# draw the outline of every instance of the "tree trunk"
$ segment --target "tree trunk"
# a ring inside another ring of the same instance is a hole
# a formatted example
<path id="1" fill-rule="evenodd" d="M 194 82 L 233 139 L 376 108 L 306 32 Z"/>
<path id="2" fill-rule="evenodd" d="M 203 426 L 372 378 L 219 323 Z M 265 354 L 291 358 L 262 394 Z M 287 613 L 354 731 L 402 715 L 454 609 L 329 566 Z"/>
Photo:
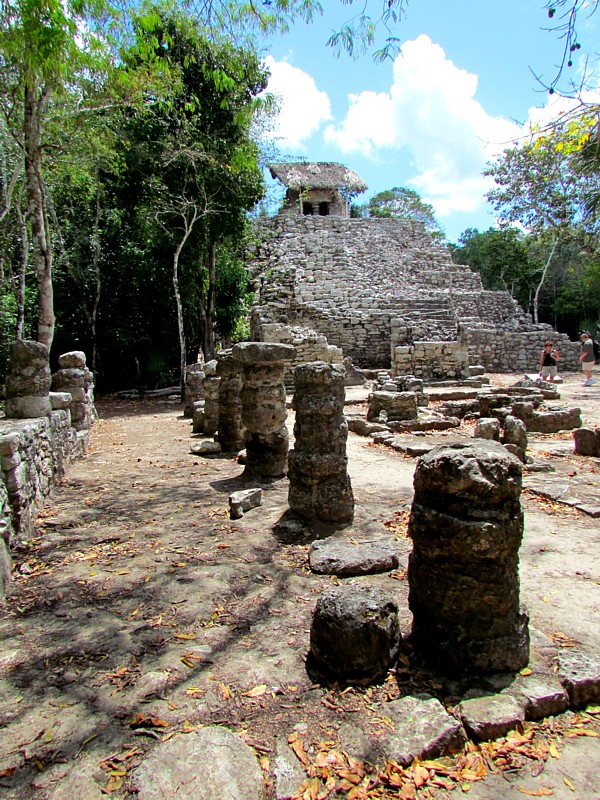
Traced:
<path id="1" fill-rule="evenodd" d="M 100 242 L 99 229 L 100 213 L 101 209 L 100 204 L 100 188 L 97 171 L 96 174 L 96 209 L 94 227 L 94 240 L 93 263 L 95 279 L 95 292 L 90 322 L 92 342 L 91 367 L 92 372 L 96 372 L 97 364 L 97 320 L 102 286 L 100 268 Z"/>
<path id="2" fill-rule="evenodd" d="M 537 325 L 539 321 L 539 296 L 549 268 L 552 259 L 557 245 L 558 237 L 555 237 L 553 243 L 551 251 L 545 265 L 539 282 L 534 295 L 534 321 Z"/>
<path id="3" fill-rule="evenodd" d="M 177 318 L 180 348 L 180 389 L 182 403 L 184 400 L 186 361 L 186 346 L 182 304 L 181 299 L 178 276 L 178 264 L 180 254 L 187 237 L 184 237 L 175 250 L 173 260 L 173 282 L 177 312 Z"/>
<path id="4" fill-rule="evenodd" d="M 25 154 L 25 165 L 29 215 L 32 231 L 32 241 L 38 284 L 39 299 L 38 304 L 38 340 L 50 350 L 54 333 L 54 323 L 52 275 L 52 247 L 49 233 L 45 195 L 45 189 L 42 174 L 42 148 L 41 144 L 42 118 L 48 95 L 48 91 L 45 87 L 37 98 L 35 89 L 28 86 L 25 90 L 24 114 Z"/>
<path id="5" fill-rule="evenodd" d="M 28 260 L 29 246 L 27 226 L 25 217 L 19 204 L 17 208 L 17 212 L 21 236 L 21 258 L 18 277 L 17 300 L 17 318 L 15 334 L 15 338 L 19 340 L 23 338 L 25 297 L 25 283 L 26 269 Z"/>
<path id="6" fill-rule="evenodd" d="M 208 265 L 208 287 L 206 303 L 206 339 L 207 351 L 205 351 L 205 356 L 207 360 L 214 359 L 216 354 L 215 339 L 215 293 L 216 271 L 216 244 L 212 241 L 209 246 Z"/>

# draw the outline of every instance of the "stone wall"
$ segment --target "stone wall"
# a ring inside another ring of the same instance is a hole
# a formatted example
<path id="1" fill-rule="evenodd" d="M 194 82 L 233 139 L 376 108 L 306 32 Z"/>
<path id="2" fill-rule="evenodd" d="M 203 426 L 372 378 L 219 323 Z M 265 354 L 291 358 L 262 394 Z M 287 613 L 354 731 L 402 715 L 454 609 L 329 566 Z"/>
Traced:
<path id="1" fill-rule="evenodd" d="M 3 581 L 1 563 L 10 564 L 10 546 L 16 542 L 30 537 L 34 530 L 36 516 L 44 500 L 63 477 L 67 466 L 74 457 L 82 454 L 87 444 L 87 432 L 76 432 L 72 425 L 68 409 L 53 410 L 49 416 L 24 420 L 6 419 L 0 421 L 0 456 L 1 460 L 0 485 L 0 597 L 4 594 L 8 570 L 4 570 Z"/>
<path id="2" fill-rule="evenodd" d="M 556 333 L 549 325 L 535 325 L 507 292 L 484 291 L 479 274 L 452 262 L 448 249 L 429 236 L 421 223 L 408 220 L 384 219 L 353 219 L 280 215 L 260 222 L 259 235 L 263 241 L 249 256 L 249 269 L 255 296 L 254 314 L 259 331 L 270 324 L 307 327 L 322 335 L 360 367 L 389 368 L 391 361 L 392 326 L 400 323 L 405 329 L 405 341 L 396 338 L 395 346 L 434 341 L 460 342 L 473 364 L 482 364 L 490 371 L 536 371 L 539 354 L 547 337 L 557 341 L 563 357 L 562 370 L 576 369 L 579 345 Z M 502 348 L 493 345 L 495 335 L 502 337 Z"/>

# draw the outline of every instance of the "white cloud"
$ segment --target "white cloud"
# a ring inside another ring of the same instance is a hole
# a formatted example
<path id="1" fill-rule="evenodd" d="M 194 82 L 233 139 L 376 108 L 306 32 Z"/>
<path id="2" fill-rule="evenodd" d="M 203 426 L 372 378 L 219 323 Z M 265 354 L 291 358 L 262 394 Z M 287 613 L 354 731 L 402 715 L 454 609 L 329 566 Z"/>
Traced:
<path id="1" fill-rule="evenodd" d="M 281 106 L 276 128 L 273 134 L 282 148 L 300 149 L 309 137 L 320 129 L 324 123 L 333 119 L 328 94 L 318 89 L 315 81 L 309 74 L 283 61 L 277 61 L 271 56 L 266 56 L 265 63 L 271 74 L 266 90 L 279 98 Z"/>
<path id="2" fill-rule="evenodd" d="M 485 163 L 510 144 L 521 133 L 519 126 L 503 118 L 490 116 L 476 99 L 477 76 L 459 68 L 446 57 L 444 50 L 424 34 L 414 40 L 405 42 L 393 67 L 393 83 L 388 92 L 381 93 L 367 92 L 349 96 L 349 109 L 342 123 L 328 126 L 325 132 L 325 139 L 346 154 L 356 152 L 381 160 L 385 158 L 384 148 L 408 150 L 415 174 L 408 180 L 433 207 L 441 218 L 455 211 L 473 211 L 484 204 L 484 193 L 489 183 L 480 175 Z"/>

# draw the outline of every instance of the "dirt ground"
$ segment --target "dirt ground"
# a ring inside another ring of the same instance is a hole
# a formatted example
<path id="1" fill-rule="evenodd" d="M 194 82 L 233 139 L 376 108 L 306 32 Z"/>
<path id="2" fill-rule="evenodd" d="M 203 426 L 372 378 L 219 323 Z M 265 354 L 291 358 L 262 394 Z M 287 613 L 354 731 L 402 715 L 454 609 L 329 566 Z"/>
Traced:
<path id="1" fill-rule="evenodd" d="M 9 800 L 135 797 L 135 769 L 156 743 L 207 724 L 227 725 L 257 751 L 264 774 L 266 799 L 275 798 L 273 766 L 279 748 L 291 739 L 301 773 L 323 778 L 319 785 L 307 783 L 298 797 L 390 798 L 468 796 L 482 800 L 531 796 L 600 798 L 600 708 L 528 726 L 499 753 L 479 755 L 477 774 L 469 750 L 439 767 L 398 777 L 381 765 L 364 767 L 351 759 L 336 771 L 328 795 L 318 754 L 344 751 L 347 723 L 356 724 L 373 737 L 382 734 L 385 701 L 416 691 L 430 691 L 451 706 L 459 699 L 437 677 L 399 666 L 379 687 L 323 687 L 305 669 L 311 614 L 320 591 L 338 579 L 311 573 L 306 562 L 311 536 L 291 535 L 289 527 L 277 525 L 287 514 L 287 479 L 263 486 L 263 505 L 235 521 L 228 519 L 228 494 L 247 485 L 240 480 L 242 468 L 231 456 L 203 458 L 190 454 L 191 428 L 176 400 L 98 400 L 100 420 L 94 429 L 88 458 L 75 463 L 40 515 L 36 535 L 15 552 L 15 582 L 0 619 L 0 793 Z M 600 659 L 600 521 L 572 507 L 526 490 L 522 496 L 527 521 L 521 553 L 521 594 L 530 614 L 533 641 L 548 637 L 559 647 L 576 647 Z M 357 520 L 379 523 L 396 536 L 405 558 L 410 549 L 406 528 L 415 460 L 350 433 L 348 443 L 349 467 L 357 508 Z M 554 465 L 565 480 L 579 481 L 592 496 L 599 477 L 600 460 L 573 456 L 571 434 L 530 437 L 532 450 L 540 462 Z M 572 375 L 560 389 L 566 403 L 581 406 L 585 425 L 600 425 L 600 385 L 583 389 L 580 376 Z M 400 603 L 403 631 L 411 629 L 403 567 L 391 573 L 346 580 L 393 589 Z M 512 382 L 516 376 L 492 376 L 496 384 Z M 358 403 L 367 393 L 348 392 Z"/>

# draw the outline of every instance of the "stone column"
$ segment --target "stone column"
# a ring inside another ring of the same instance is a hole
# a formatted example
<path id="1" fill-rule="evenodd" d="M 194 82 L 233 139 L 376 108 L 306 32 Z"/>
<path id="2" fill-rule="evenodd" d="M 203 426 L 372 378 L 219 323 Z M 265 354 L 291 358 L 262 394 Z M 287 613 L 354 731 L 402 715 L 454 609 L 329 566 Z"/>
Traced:
<path id="1" fill-rule="evenodd" d="M 205 376 L 204 369 L 204 364 L 196 363 L 186 366 L 184 388 L 184 407 L 183 416 L 187 418 L 193 418 L 195 407 L 195 403 L 204 399 L 204 393 L 203 384 Z"/>
<path id="2" fill-rule="evenodd" d="M 44 344 L 29 340 L 17 340 L 11 344 L 8 372 L 6 379 L 6 397 L 5 412 L 7 418 L 25 419 L 49 416 L 52 410 L 51 400 L 49 394 L 51 383 L 51 374 L 48 361 L 48 350 Z"/>
<path id="3" fill-rule="evenodd" d="M 348 428 L 343 412 L 344 406 L 344 381 L 345 371 L 343 366 L 318 361 L 299 365 L 295 370 L 295 392 L 293 401 L 296 417 L 294 429 L 295 441 L 294 449 L 289 452 L 289 478 L 290 482 L 288 499 L 291 511 L 309 521 L 316 519 L 326 522 L 344 522 L 353 520 L 354 501 L 350 479 L 347 473 L 347 462 L 346 447 Z"/>
<path id="4" fill-rule="evenodd" d="M 519 607 L 518 552 L 523 532 L 523 514 L 520 504 L 522 473 L 520 461 L 497 442 L 474 438 L 468 442 L 437 447 L 419 460 L 414 479 L 415 494 L 409 524 L 413 547 L 408 569 L 409 603 L 413 616 L 412 642 L 416 653 L 431 667 L 444 674 L 459 676 L 516 671 L 527 665 L 529 653 L 528 615 Z"/>
<path id="5" fill-rule="evenodd" d="M 295 348 L 290 345 L 256 342 L 244 342 L 233 346 L 232 357 L 242 364 L 243 382 L 241 397 L 243 423 L 246 430 L 245 438 L 246 456 L 245 476 L 260 479 L 279 478 L 286 474 L 289 439 L 285 423 L 287 415 L 285 404 L 286 395 L 283 379 L 285 362 L 294 359 Z"/>
<path id="6" fill-rule="evenodd" d="M 219 421 L 219 398 L 221 378 L 213 374 L 214 375 L 206 375 L 204 382 L 204 426 L 203 431 L 205 435 L 212 436 L 217 432 Z"/>
<path id="7" fill-rule="evenodd" d="M 88 429 L 94 421 L 95 415 L 93 400 L 93 375 L 87 367 L 85 353 L 81 351 L 72 351 L 59 356 L 59 370 L 52 375 L 52 389 L 57 392 L 68 392 L 72 398 L 69 405 L 72 427 L 78 431 Z"/>
<path id="8" fill-rule="evenodd" d="M 231 349 L 222 351 L 217 354 L 217 374 L 220 378 L 218 420 L 218 440 L 224 453 L 242 450 L 245 445 L 245 435 L 242 417 L 241 393 L 242 389 L 242 365 L 233 357 Z"/>

